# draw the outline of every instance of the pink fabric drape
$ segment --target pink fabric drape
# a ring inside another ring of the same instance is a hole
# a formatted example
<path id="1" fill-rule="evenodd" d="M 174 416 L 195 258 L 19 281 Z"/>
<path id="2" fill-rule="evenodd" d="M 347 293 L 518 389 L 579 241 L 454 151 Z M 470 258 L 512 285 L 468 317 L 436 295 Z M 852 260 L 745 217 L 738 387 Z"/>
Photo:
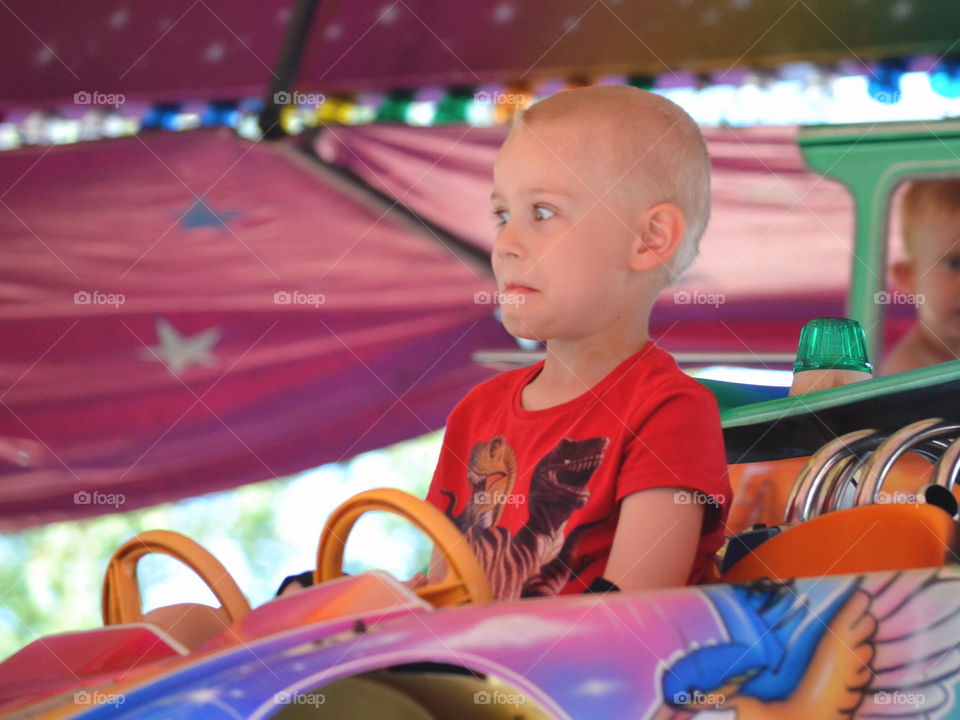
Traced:
<path id="1" fill-rule="evenodd" d="M 0 154 L 0 186 L 8 188 L 0 214 L 0 339 L 0 528 L 121 510 L 281 476 L 383 446 L 441 427 L 454 404 L 470 387 L 493 374 L 470 361 L 476 348 L 516 346 L 492 315 L 492 306 L 474 303 L 474 292 L 494 289 L 483 268 L 471 267 L 433 239 L 353 199 L 287 156 L 287 147 L 238 140 L 226 133 L 165 134 Z"/>

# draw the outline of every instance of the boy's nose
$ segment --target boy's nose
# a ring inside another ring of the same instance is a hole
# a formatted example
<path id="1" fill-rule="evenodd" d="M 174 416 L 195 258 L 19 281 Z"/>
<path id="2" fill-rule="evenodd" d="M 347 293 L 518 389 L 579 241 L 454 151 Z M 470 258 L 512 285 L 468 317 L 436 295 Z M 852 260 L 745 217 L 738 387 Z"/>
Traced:
<path id="1" fill-rule="evenodd" d="M 517 257 L 521 257 L 524 251 L 518 233 L 511 224 L 508 222 L 501 227 L 494 240 L 494 254 L 501 258 L 512 256 Z"/>

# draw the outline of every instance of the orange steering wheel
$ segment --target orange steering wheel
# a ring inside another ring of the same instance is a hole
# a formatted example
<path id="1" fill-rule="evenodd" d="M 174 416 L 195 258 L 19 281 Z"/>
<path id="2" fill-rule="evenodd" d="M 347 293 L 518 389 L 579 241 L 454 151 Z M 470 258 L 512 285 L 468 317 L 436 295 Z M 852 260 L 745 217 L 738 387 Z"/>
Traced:
<path id="1" fill-rule="evenodd" d="M 102 612 L 105 625 L 140 622 L 144 620 L 136 571 L 139 560 L 147 554 L 158 553 L 173 557 L 191 568 L 208 586 L 220 602 L 223 613 L 230 623 L 241 619 L 250 612 L 250 605 L 235 581 L 223 565 L 204 548 L 184 535 L 172 531 L 160 530 L 150 530 L 142 533 L 123 544 L 113 555 L 106 570 L 102 591 Z"/>
<path id="2" fill-rule="evenodd" d="M 346 540 L 356 521 L 367 512 L 375 510 L 389 512 L 404 518 L 426 534 L 433 542 L 445 561 L 446 572 L 442 580 L 419 587 L 415 591 L 419 596 L 437 607 L 488 602 L 492 599 L 492 593 L 486 576 L 465 538 L 452 522 L 436 507 L 408 493 L 397 489 L 382 488 L 367 491 L 354 496 L 336 508 L 326 522 L 319 542 L 317 567 L 314 573 L 314 582 L 318 584 L 343 576 L 342 564 Z"/>

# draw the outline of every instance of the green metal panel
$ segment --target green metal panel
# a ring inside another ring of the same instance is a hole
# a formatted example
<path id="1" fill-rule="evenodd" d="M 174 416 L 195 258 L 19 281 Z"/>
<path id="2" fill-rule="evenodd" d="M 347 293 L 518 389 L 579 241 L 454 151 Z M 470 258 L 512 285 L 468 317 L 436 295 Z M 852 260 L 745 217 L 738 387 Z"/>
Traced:
<path id="1" fill-rule="evenodd" d="M 818 392 L 744 405 L 721 408 L 728 463 L 763 461 L 808 455 L 833 438 L 853 430 L 872 428 L 885 433 L 891 432 L 911 422 L 930 417 L 958 419 L 957 397 L 960 393 L 960 361 L 953 361 Z"/>
<path id="2" fill-rule="evenodd" d="M 855 242 L 847 316 L 859 321 L 866 331 L 869 351 L 873 362 L 879 362 L 883 332 L 883 312 L 875 297 L 885 286 L 888 225 L 888 199 L 896 185 L 908 178 L 960 175 L 960 120 L 809 126 L 801 128 L 797 140 L 809 168 L 843 184 L 853 195 L 855 210 Z"/>

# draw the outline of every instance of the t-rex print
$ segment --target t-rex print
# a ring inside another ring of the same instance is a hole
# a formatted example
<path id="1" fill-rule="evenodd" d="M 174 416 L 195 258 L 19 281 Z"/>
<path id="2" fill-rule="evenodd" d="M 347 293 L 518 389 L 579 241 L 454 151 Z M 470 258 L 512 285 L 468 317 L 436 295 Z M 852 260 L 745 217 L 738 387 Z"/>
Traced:
<path id="1" fill-rule="evenodd" d="M 599 437 L 582 440 L 563 439 L 539 461 L 532 475 L 527 501 L 529 516 L 527 522 L 513 537 L 506 528 L 496 526 L 509 492 L 492 487 L 512 488 L 515 480 L 515 455 L 503 437 L 498 435 L 489 442 L 477 443 L 471 451 L 468 475 L 472 492 L 465 509 L 458 515 L 454 514 L 456 499 L 453 493 L 444 491 L 450 501 L 446 513 L 465 535 L 487 574 L 495 599 L 510 599 L 526 595 L 546 594 L 563 585 L 575 570 L 570 565 L 581 532 L 574 531 L 565 543 L 564 530 L 571 514 L 586 504 L 590 493 L 587 487 L 590 478 L 602 461 L 609 438 Z M 500 474 L 509 464 L 505 458 L 512 458 L 513 470 L 506 479 Z"/>
<path id="2" fill-rule="evenodd" d="M 529 577 L 521 590 L 521 597 L 546 596 L 557 595 L 566 583 L 578 576 L 597 558 L 591 555 L 578 556 L 578 549 L 581 538 L 591 529 L 606 522 L 607 517 L 597 521 L 580 525 L 573 529 L 554 558 L 541 566 L 539 572 Z"/>
<path id="3" fill-rule="evenodd" d="M 472 491 L 470 500 L 458 526 L 464 532 L 471 527 L 489 528 L 496 524 L 503 510 L 503 501 L 497 502 L 512 492 L 516 478 L 516 457 L 512 448 L 507 444 L 502 436 L 498 435 L 489 442 L 478 442 L 472 448 L 468 462 L 468 479 Z"/>

